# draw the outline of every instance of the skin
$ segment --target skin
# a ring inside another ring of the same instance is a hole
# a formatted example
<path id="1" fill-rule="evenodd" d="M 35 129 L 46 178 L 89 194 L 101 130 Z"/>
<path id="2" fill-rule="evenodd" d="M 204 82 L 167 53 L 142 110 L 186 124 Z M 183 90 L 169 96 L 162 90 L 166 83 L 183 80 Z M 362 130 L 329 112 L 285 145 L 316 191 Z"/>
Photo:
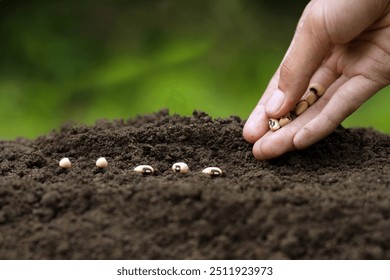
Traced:
<path id="1" fill-rule="evenodd" d="M 246 122 L 243 132 L 244 139 L 253 144 L 253 155 L 260 160 L 265 160 L 277 157 L 289 151 L 304 149 L 328 135 L 346 118 L 378 91 L 390 84 L 390 0 L 313 0 L 306 7 L 300 20 L 291 44 L 281 64 L 274 75 L 263 95 Z M 307 89 L 310 83 L 320 83 L 326 90 L 325 94 L 305 112 L 289 124 L 274 132 L 270 131 L 268 125 L 269 118 L 281 118 L 289 112 L 294 110 L 296 104 L 309 93 Z"/>

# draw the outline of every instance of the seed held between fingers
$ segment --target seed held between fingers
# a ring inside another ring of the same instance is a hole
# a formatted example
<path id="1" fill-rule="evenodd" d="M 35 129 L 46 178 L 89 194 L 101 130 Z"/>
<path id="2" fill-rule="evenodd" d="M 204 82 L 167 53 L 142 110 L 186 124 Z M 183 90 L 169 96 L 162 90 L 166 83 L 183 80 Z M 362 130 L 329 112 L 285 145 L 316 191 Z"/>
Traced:
<path id="1" fill-rule="evenodd" d="M 134 171 L 140 173 L 144 175 L 149 175 L 154 173 L 154 168 L 149 165 L 140 165 L 136 167 L 135 166 Z"/>
<path id="2" fill-rule="evenodd" d="M 318 96 L 312 91 L 310 91 L 306 99 L 307 102 L 309 106 L 313 105 L 318 99 Z"/>
<path id="3" fill-rule="evenodd" d="M 280 129 L 281 126 L 280 125 L 278 120 L 276 119 L 269 119 L 269 127 L 271 131 L 275 131 L 279 129 Z"/>
<path id="4" fill-rule="evenodd" d="M 311 85 L 310 83 L 309 90 L 315 94 L 319 97 L 321 97 L 325 92 L 325 88 L 321 85 L 317 83 L 312 83 Z"/>
<path id="5" fill-rule="evenodd" d="M 309 105 L 307 101 L 305 100 L 300 101 L 296 106 L 295 113 L 298 117 L 300 115 L 308 109 Z"/>
<path id="6" fill-rule="evenodd" d="M 108 163 L 106 159 L 107 158 L 101 157 L 96 161 L 96 166 L 99 168 L 106 168 L 108 167 Z"/>
<path id="7" fill-rule="evenodd" d="M 279 123 L 280 127 L 283 127 L 292 121 L 292 118 L 288 115 L 283 117 L 279 120 Z"/>
<path id="8" fill-rule="evenodd" d="M 60 160 L 59 165 L 62 168 L 67 169 L 71 168 L 71 163 L 69 159 L 70 158 L 64 158 Z"/>
<path id="9" fill-rule="evenodd" d="M 187 173 L 189 172 L 189 168 L 187 164 L 183 162 L 180 162 L 173 164 L 172 169 L 174 172 L 179 173 Z"/>
<path id="10" fill-rule="evenodd" d="M 202 169 L 202 173 L 206 174 L 212 177 L 217 177 L 222 175 L 222 170 L 220 168 L 216 167 L 208 167 L 203 170 Z"/>

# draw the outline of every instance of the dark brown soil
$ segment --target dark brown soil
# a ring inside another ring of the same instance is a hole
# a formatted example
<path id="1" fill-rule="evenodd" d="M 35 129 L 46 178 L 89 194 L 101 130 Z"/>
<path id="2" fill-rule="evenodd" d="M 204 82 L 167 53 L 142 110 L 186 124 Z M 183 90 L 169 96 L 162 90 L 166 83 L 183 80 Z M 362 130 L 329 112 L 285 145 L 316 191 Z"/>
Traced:
<path id="1" fill-rule="evenodd" d="M 154 115 L 144 116 L 126 121 L 100 122 L 91 127 L 79 126 L 68 126 L 32 141 L 24 139 L 0 142 L 0 259 L 287 259 L 390 259 L 390 136 L 367 129 L 338 129 L 328 137 L 305 151 L 291 153 L 272 161 L 260 162 L 253 158 L 250 145 L 243 140 L 241 134 L 243 123 L 238 117 L 212 120 L 207 114 L 195 112 L 193 117 L 170 116 L 164 110 Z M 186 161 L 193 172 L 187 175 L 173 174 L 169 168 L 177 161 Z M 131 170 L 138 164 L 151 164 L 157 171 L 149 177 L 136 174 Z M 207 166 L 218 166 L 225 172 L 223 177 L 211 178 L 199 172 Z M 72 169 L 64 172 L 57 164 L 62 157 L 69 157 L 73 163 Z M 101 171 L 95 167 L 96 158 L 105 156 L 109 162 L 109 169 Z"/>

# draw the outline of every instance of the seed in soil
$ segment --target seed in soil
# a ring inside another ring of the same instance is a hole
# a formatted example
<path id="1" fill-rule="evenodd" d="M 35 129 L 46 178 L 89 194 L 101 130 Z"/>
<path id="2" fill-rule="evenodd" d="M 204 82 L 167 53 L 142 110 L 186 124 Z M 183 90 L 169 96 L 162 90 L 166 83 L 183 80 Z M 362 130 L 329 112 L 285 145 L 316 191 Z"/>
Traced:
<path id="1" fill-rule="evenodd" d="M 309 86 L 309 90 L 314 93 L 319 97 L 323 95 L 325 92 L 325 88 L 319 84 L 315 83 L 313 83 Z"/>
<path id="2" fill-rule="evenodd" d="M 318 96 L 312 91 L 310 91 L 306 99 L 306 100 L 309 105 L 310 106 L 314 104 L 318 99 Z"/>
<path id="3" fill-rule="evenodd" d="M 144 175 L 149 175 L 153 173 L 154 173 L 154 169 L 149 165 L 140 165 L 136 167 L 135 166 L 134 171 L 140 173 Z"/>
<path id="4" fill-rule="evenodd" d="M 308 109 L 309 105 L 307 101 L 305 100 L 300 101 L 297 105 L 295 110 L 295 114 L 298 116 L 300 115 Z"/>
<path id="5" fill-rule="evenodd" d="M 279 121 L 280 128 L 281 127 L 283 127 L 292 121 L 292 119 L 290 115 L 289 115 L 282 117 Z"/>
<path id="6" fill-rule="evenodd" d="M 59 165 L 62 168 L 67 169 L 71 168 L 71 160 L 70 162 L 69 158 L 64 158 L 60 160 Z"/>
<path id="7" fill-rule="evenodd" d="M 96 161 L 96 166 L 99 168 L 107 168 L 108 164 L 107 160 L 105 159 L 107 158 L 101 157 Z"/>
<path id="8" fill-rule="evenodd" d="M 222 175 L 222 170 L 220 168 L 216 167 L 208 167 L 203 170 L 202 169 L 202 173 L 206 174 L 212 177 L 217 177 Z"/>
<path id="9" fill-rule="evenodd" d="M 269 126 L 270 130 L 275 131 L 279 129 L 280 129 L 281 126 L 280 125 L 278 120 L 274 119 L 269 119 Z"/>
<path id="10" fill-rule="evenodd" d="M 189 168 L 187 164 L 183 162 L 180 162 L 173 164 L 172 169 L 174 172 L 179 173 L 187 173 L 189 172 Z"/>

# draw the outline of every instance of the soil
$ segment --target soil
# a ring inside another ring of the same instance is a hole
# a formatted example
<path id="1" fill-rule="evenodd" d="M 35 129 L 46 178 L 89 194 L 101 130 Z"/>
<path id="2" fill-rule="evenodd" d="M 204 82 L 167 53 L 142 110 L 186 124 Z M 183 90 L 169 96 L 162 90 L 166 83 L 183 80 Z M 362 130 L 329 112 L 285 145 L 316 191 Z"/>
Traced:
<path id="1" fill-rule="evenodd" d="M 256 161 L 252 155 L 251 145 L 245 142 L 241 135 L 244 122 L 239 118 L 213 119 L 203 112 L 194 112 L 192 117 L 172 115 L 164 111 L 128 120 L 100 121 L 93 126 L 67 125 L 59 130 L 33 140 L 0 141 L 0 259 L 390 259 L 390 135 L 382 134 L 371 129 L 345 129 L 340 127 L 332 134 L 307 150 L 290 153 L 271 161 Z M 192 171 L 187 174 L 174 174 L 170 169 L 174 162 L 185 161 Z M 223 176 L 212 178 L 200 172 L 207 166 L 219 166 L 224 172 Z M 145 176 L 132 171 L 138 164 L 150 164 L 156 171 L 153 175 Z M 57 164 L 62 157 L 69 157 L 73 164 L 71 170 L 63 170 Z M 101 170 L 95 167 L 95 160 L 103 155 L 110 164 L 107 169 Z"/>

